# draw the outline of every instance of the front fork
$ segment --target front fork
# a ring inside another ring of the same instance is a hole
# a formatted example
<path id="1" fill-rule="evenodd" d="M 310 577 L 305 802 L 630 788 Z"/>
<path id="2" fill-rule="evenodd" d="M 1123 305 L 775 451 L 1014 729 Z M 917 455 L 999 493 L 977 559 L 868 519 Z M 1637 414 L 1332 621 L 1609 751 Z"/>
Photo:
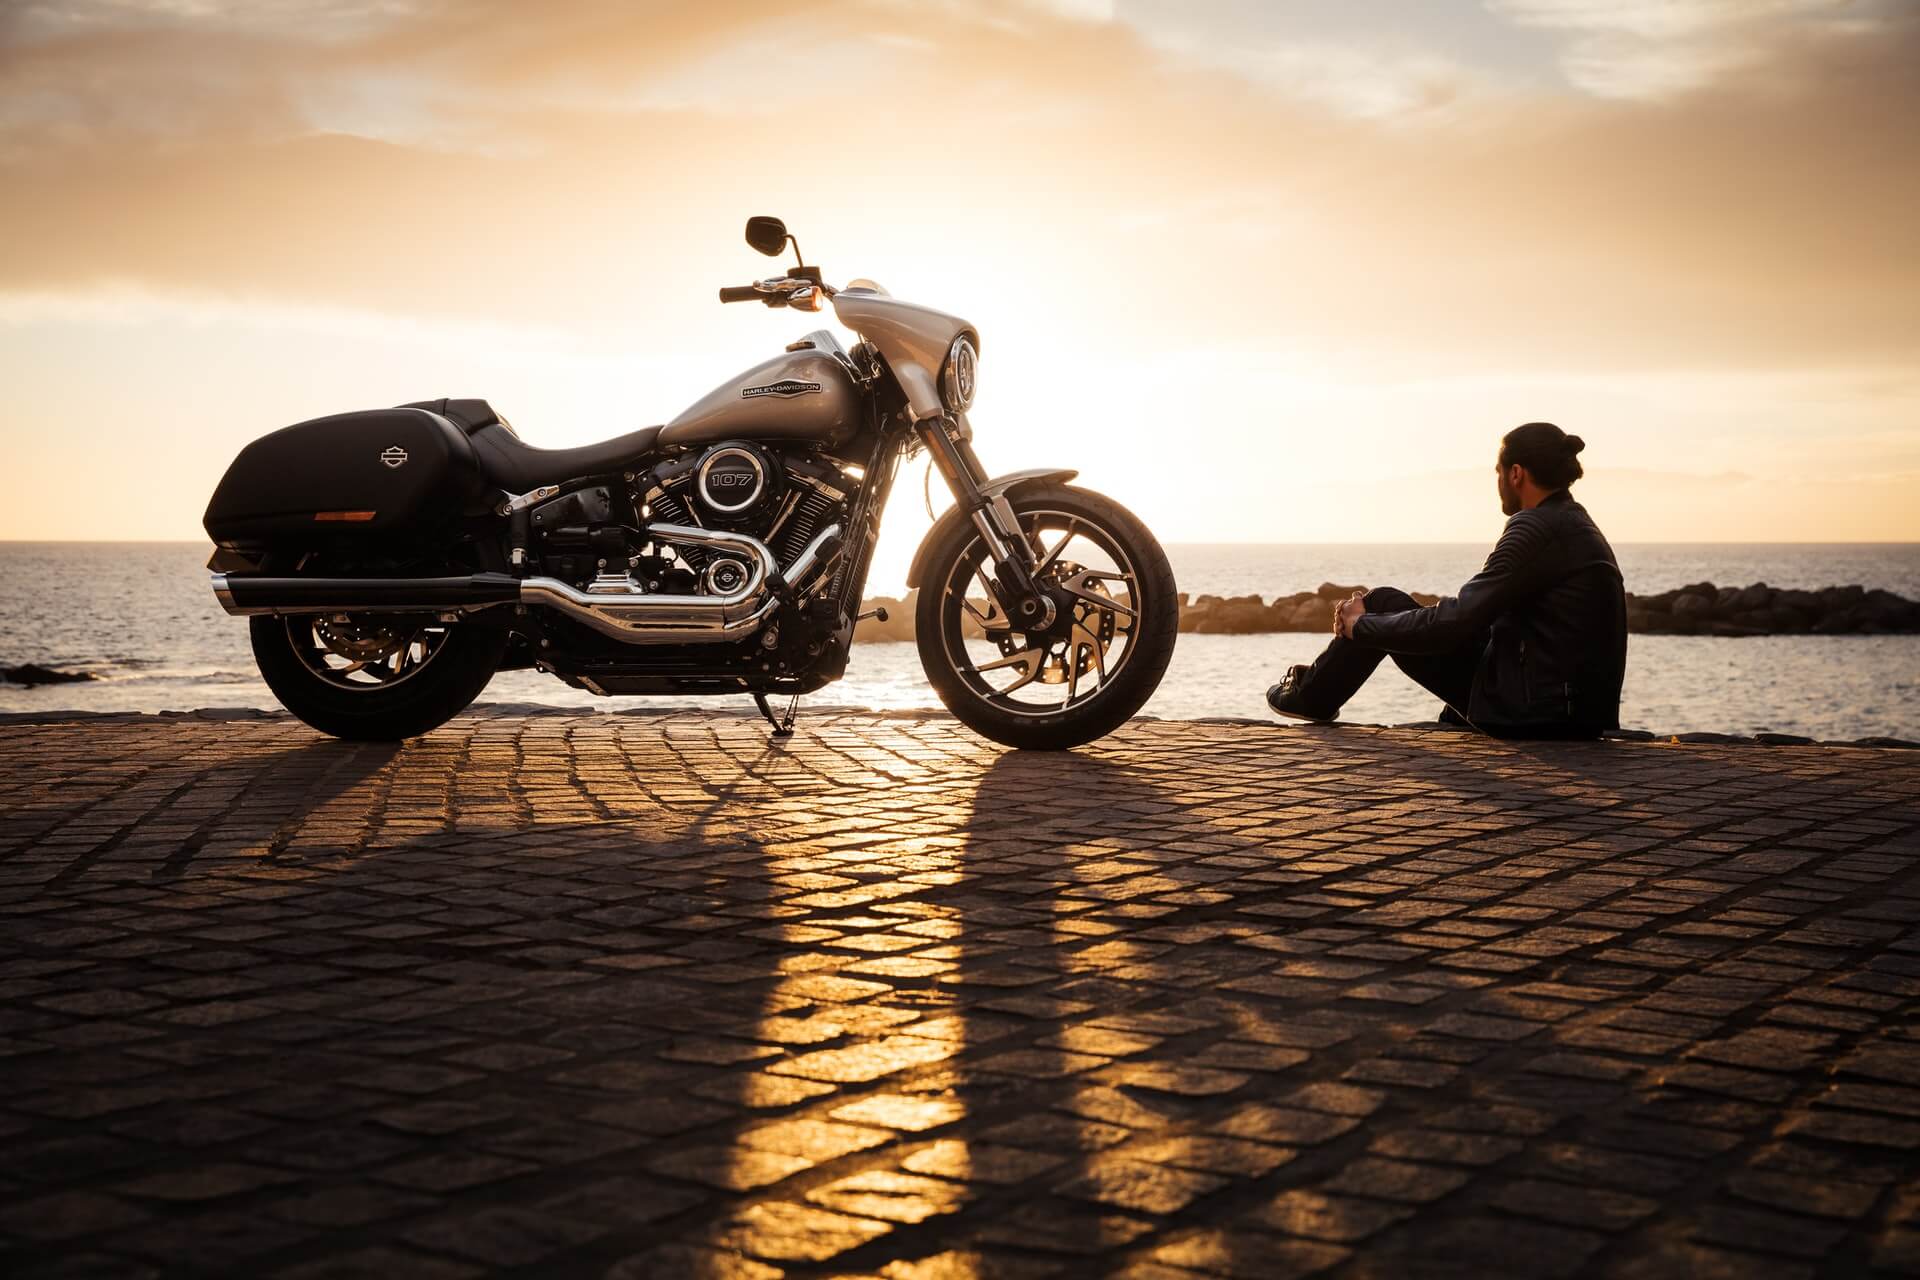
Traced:
<path id="1" fill-rule="evenodd" d="M 986 495 L 981 486 L 988 478 L 967 437 L 954 419 L 936 415 L 922 420 L 915 426 L 957 502 L 979 532 L 995 565 L 995 583 L 1009 618 L 1019 630 L 1041 631 L 1053 625 L 1058 609 L 1053 599 L 1041 590 L 1033 575 L 1038 556 L 1004 494 Z"/>

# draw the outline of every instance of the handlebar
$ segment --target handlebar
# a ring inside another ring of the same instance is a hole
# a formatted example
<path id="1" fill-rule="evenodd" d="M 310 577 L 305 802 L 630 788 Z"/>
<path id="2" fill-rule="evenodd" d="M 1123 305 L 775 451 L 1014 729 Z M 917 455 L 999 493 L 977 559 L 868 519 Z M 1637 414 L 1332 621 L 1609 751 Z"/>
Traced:
<path id="1" fill-rule="evenodd" d="M 817 268 L 803 268 L 804 274 L 770 278 L 748 286 L 727 286 L 719 288 L 719 300 L 723 303 L 758 301 L 769 307 L 797 306 L 807 310 L 819 310 L 818 300 L 834 297 L 836 290 L 817 279 Z M 812 293 L 812 303 L 793 300 Z"/>

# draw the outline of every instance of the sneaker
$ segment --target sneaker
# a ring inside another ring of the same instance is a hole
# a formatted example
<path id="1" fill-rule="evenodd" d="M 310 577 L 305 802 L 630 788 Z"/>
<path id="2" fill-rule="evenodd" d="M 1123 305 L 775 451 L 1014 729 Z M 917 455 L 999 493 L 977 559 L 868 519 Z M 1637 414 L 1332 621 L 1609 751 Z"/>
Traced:
<path id="1" fill-rule="evenodd" d="M 1328 714 L 1322 714 L 1307 707 L 1302 696 L 1302 686 L 1311 668 L 1305 665 L 1295 665 L 1287 669 L 1281 682 L 1269 688 L 1265 697 L 1269 708 L 1279 715 L 1299 720 L 1317 723 L 1333 723 L 1335 716 Z"/>

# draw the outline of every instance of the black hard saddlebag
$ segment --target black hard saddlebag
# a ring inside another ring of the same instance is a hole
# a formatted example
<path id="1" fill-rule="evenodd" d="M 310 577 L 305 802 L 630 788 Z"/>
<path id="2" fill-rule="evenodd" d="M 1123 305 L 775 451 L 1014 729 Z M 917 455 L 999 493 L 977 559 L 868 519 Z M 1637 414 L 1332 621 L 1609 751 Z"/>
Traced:
<path id="1" fill-rule="evenodd" d="M 266 435 L 245 447 L 230 466 L 212 498 L 202 523 L 215 544 L 232 549 L 322 535 L 381 533 L 401 528 L 423 532 L 485 509 L 487 494 L 468 435 L 442 414 L 406 407 L 339 414 L 300 423 Z"/>

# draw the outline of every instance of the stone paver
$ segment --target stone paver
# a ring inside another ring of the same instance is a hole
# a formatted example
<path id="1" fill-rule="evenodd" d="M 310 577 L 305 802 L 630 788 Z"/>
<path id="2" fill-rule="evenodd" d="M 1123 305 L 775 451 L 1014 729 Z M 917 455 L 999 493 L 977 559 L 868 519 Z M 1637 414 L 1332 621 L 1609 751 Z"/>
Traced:
<path id="1" fill-rule="evenodd" d="M 0 1274 L 679 1276 L 1847 1276 L 1920 1273 L 1920 755 L 1892 750 L 1648 742 L 1513 745 L 1441 731 L 1138 722 L 1072 755 L 1006 754 L 943 719 L 815 714 L 784 744 L 744 716 L 675 714 L 472 716 L 402 748 L 332 743 L 283 718 L 116 717 L 0 726 Z"/>

